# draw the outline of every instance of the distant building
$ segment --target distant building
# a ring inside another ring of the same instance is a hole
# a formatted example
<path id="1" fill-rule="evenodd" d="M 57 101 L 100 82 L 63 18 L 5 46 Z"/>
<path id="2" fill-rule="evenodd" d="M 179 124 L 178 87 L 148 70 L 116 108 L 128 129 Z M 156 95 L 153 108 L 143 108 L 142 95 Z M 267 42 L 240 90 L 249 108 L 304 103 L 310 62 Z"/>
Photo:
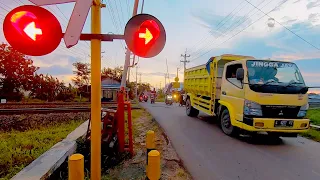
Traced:
<path id="1" fill-rule="evenodd" d="M 117 101 L 117 93 L 120 89 L 121 83 L 118 81 L 114 80 L 110 78 L 103 78 L 101 81 L 101 101 L 104 102 Z M 129 91 L 129 88 L 127 88 L 126 91 Z"/>

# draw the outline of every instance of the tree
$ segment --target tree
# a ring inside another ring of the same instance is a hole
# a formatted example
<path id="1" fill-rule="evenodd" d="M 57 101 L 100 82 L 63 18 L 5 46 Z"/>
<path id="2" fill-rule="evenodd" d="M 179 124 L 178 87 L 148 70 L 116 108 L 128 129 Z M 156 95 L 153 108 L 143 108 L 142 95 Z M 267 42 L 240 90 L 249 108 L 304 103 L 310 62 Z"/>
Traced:
<path id="1" fill-rule="evenodd" d="M 33 65 L 33 61 L 25 55 L 15 50 L 7 44 L 2 43 L 0 46 L 0 87 L 1 91 L 0 94 L 1 98 L 5 98 L 8 100 L 14 100 L 19 101 L 23 98 L 22 90 L 28 91 L 32 88 L 35 75 L 35 72 L 40 68 Z"/>
<path id="2" fill-rule="evenodd" d="M 75 62 L 77 63 L 73 63 L 73 67 L 74 66 L 76 70 L 72 72 L 76 75 L 76 77 L 72 79 L 72 80 L 76 86 L 81 87 L 85 85 L 89 85 L 90 81 L 90 74 L 91 72 L 90 65 L 89 63 Z"/>
<path id="3" fill-rule="evenodd" d="M 118 67 L 113 68 L 115 69 L 109 68 L 103 68 L 102 72 L 101 73 L 101 78 L 104 79 L 102 78 L 107 78 L 115 80 L 119 82 L 121 82 L 123 70 L 123 67 L 122 66 L 118 66 Z"/>
<path id="4" fill-rule="evenodd" d="M 61 82 L 56 78 L 52 77 L 52 76 L 47 74 L 47 75 L 40 74 L 40 75 L 36 74 L 35 76 L 34 85 L 31 89 L 31 91 L 29 95 L 30 97 L 42 100 L 49 101 L 54 101 L 58 100 L 63 101 L 70 101 L 74 99 L 75 95 L 75 93 L 72 86 L 69 83 L 69 87 L 66 87 L 63 82 Z"/>
<path id="5" fill-rule="evenodd" d="M 90 74 L 91 72 L 90 65 L 89 63 L 75 62 L 77 63 L 73 63 L 73 67 L 74 66 L 76 70 L 72 72 L 76 75 L 76 77 L 72 79 L 72 80 L 77 87 L 78 87 L 78 92 L 83 95 L 82 96 L 86 97 L 90 97 L 90 85 L 89 87 L 90 81 Z"/>

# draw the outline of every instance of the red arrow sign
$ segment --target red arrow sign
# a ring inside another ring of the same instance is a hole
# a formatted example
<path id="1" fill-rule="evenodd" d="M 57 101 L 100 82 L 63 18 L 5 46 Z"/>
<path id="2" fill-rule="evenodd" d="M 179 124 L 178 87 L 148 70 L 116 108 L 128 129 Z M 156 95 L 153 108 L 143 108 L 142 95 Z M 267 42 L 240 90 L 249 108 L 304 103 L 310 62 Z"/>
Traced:
<path id="1" fill-rule="evenodd" d="M 139 37 L 140 39 L 144 39 L 144 45 L 149 45 L 156 41 L 160 35 L 160 31 L 159 27 L 155 21 L 151 20 L 145 20 L 141 25 L 138 32 L 139 32 Z"/>
<path id="2" fill-rule="evenodd" d="M 148 58 L 152 57 L 160 53 L 164 47 L 166 39 L 166 34 L 163 26 L 159 20 L 153 16 L 146 14 L 140 14 L 131 18 L 126 25 L 125 32 L 124 34 L 126 43 L 129 49 L 136 55 L 141 57 Z"/>

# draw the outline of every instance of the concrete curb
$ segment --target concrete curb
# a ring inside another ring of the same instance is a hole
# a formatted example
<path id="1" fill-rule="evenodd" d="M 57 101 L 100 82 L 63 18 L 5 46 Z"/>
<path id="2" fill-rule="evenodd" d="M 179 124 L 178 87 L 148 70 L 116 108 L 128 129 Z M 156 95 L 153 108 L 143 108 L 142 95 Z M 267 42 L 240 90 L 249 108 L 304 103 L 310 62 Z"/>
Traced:
<path id="1" fill-rule="evenodd" d="M 320 126 L 315 125 L 311 124 L 310 123 L 310 127 L 314 128 L 318 130 L 320 130 Z"/>
<path id="2" fill-rule="evenodd" d="M 10 180 L 43 180 L 49 177 L 67 158 L 75 152 L 77 147 L 76 140 L 81 137 L 83 138 L 86 134 L 87 129 L 89 120 L 88 120 L 82 124 L 68 135 L 65 139 L 55 145 L 23 169 Z"/>

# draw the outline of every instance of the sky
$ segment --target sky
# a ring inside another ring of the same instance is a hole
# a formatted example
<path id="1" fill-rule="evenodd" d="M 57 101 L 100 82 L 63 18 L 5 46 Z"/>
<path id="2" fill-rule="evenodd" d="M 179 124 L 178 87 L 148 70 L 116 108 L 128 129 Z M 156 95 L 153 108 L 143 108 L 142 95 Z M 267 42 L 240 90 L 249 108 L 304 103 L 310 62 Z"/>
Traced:
<path id="1" fill-rule="evenodd" d="M 183 66 L 181 54 L 187 53 L 189 62 L 187 68 L 206 63 L 210 57 L 227 53 L 253 56 L 257 58 L 294 61 L 301 71 L 308 86 L 320 86 L 320 13 L 320 0 L 198 0 L 163 0 L 159 1 L 145 0 L 143 11 L 156 17 L 161 21 L 166 31 L 166 45 L 160 54 L 152 58 L 139 58 L 138 65 L 138 73 L 142 73 L 141 82 L 147 82 L 156 87 L 163 86 L 165 81 L 164 74 L 167 70 L 166 60 L 168 65 L 168 71 L 170 75 L 170 82 L 174 81 L 178 67 L 179 79 L 183 80 Z M 40 67 L 39 73 L 48 73 L 68 83 L 73 76 L 73 70 L 72 63 L 77 61 L 90 62 L 90 42 L 80 42 L 75 46 L 69 49 L 65 47 L 63 40 L 58 48 L 50 54 L 39 57 L 32 57 L 35 65 Z M 125 25 L 131 16 L 134 0 L 103 0 L 107 7 L 102 9 L 102 33 L 123 34 Z M 120 39 L 113 42 L 102 42 L 102 67 L 108 67 L 123 66 L 125 55 L 125 42 Z M 74 7 L 73 3 L 43 6 L 57 17 L 62 26 L 64 32 Z M 0 23 L 8 11 L 23 4 L 33 4 L 26 0 L 0 0 Z M 90 33 L 91 13 L 89 13 L 82 33 Z M 130 71 L 130 81 L 136 80 L 136 67 Z M 0 32 L 0 42 L 6 42 L 1 27 Z M 320 92 L 320 89 L 310 89 L 309 91 Z M 137 11 L 141 11 L 141 0 Z"/>

